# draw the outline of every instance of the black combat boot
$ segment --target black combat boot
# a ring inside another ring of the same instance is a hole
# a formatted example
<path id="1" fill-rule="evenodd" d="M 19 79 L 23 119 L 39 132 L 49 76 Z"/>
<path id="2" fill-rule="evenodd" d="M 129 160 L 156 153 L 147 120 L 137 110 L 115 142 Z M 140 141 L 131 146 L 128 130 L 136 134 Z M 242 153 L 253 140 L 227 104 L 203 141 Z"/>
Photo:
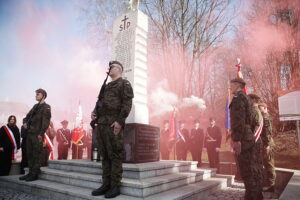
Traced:
<path id="1" fill-rule="evenodd" d="M 34 181 L 38 179 L 38 175 L 36 174 L 32 174 L 26 178 L 25 181 L 29 182 Z"/>
<path id="2" fill-rule="evenodd" d="M 96 189 L 92 191 L 92 195 L 95 196 L 103 195 L 108 191 L 110 190 L 110 185 L 102 185 L 102 186 L 97 189 Z"/>
<path id="3" fill-rule="evenodd" d="M 31 177 L 31 173 L 29 173 L 27 174 L 20 177 L 19 176 L 19 180 L 26 180 L 30 175 Z"/>
<path id="4" fill-rule="evenodd" d="M 116 186 L 110 189 L 110 190 L 106 192 L 104 197 L 107 198 L 113 198 L 119 195 L 120 195 L 120 187 Z"/>

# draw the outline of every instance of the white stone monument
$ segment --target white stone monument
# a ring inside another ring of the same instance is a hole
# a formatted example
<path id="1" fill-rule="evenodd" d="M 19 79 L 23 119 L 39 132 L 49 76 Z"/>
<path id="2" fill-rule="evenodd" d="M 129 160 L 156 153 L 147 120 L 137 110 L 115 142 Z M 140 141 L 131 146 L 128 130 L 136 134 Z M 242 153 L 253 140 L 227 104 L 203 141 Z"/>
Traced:
<path id="1" fill-rule="evenodd" d="M 126 13 L 120 16 L 114 21 L 113 28 L 113 37 L 112 60 L 116 60 L 122 63 L 124 68 L 123 78 L 129 80 L 132 85 L 134 92 L 134 96 L 132 108 L 131 112 L 126 121 L 126 123 L 134 123 L 149 124 L 149 114 L 147 104 L 147 43 L 148 21 L 148 17 L 143 13 L 137 9 L 138 3 L 136 0 L 134 5 L 132 1 L 129 8 Z"/>

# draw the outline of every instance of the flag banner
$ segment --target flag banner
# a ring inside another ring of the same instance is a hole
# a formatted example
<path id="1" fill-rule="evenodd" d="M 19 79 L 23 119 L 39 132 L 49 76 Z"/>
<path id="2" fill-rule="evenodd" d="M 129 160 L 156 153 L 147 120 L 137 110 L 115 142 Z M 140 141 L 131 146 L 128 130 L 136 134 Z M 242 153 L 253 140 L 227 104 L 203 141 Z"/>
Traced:
<path id="1" fill-rule="evenodd" d="M 3 126 L 6 133 L 12 145 L 12 155 L 11 160 L 16 160 L 17 148 L 17 146 L 14 135 L 13 134 L 13 133 L 7 125 L 5 125 Z"/>
<path id="2" fill-rule="evenodd" d="M 52 160 L 54 159 L 53 145 L 50 139 L 46 133 L 45 132 L 44 139 L 45 141 L 48 148 L 49 148 L 50 152 L 49 159 Z"/>

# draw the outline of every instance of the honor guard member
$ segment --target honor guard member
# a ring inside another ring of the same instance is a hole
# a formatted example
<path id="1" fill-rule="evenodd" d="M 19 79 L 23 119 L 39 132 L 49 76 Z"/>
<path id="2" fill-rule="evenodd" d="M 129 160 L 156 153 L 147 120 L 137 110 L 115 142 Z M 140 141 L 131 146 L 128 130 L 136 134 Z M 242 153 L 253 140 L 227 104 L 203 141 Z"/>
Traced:
<path id="1" fill-rule="evenodd" d="M 202 163 L 202 151 L 204 139 L 204 134 L 203 129 L 200 128 L 200 121 L 198 120 L 194 120 L 194 127 L 191 131 L 190 138 L 190 149 L 192 156 L 192 160 L 194 161 L 198 161 L 197 167 L 200 167 Z"/>
<path id="2" fill-rule="evenodd" d="M 262 173 L 260 166 L 259 166 L 255 148 L 255 141 L 254 134 L 251 128 L 251 103 L 248 96 L 243 92 L 246 84 L 244 80 L 240 78 L 236 78 L 231 80 L 231 91 L 234 96 L 232 100 L 230 105 L 231 129 L 231 138 L 233 142 L 233 146 L 235 153 L 236 153 L 241 176 L 244 182 L 245 188 L 245 200 L 258 200 L 263 199 L 260 181 L 261 181 Z"/>
<path id="3" fill-rule="evenodd" d="M 119 195 L 123 169 L 122 166 L 123 144 L 123 130 L 125 125 L 125 121 L 130 112 L 132 106 L 133 90 L 129 81 L 122 78 L 123 67 L 121 63 L 117 61 L 113 61 L 109 63 L 109 70 L 108 74 L 111 78 L 113 80 L 106 85 L 104 83 L 104 93 L 101 104 L 96 106 L 96 107 L 92 114 L 92 120 L 97 119 L 97 132 L 98 136 L 97 138 L 102 158 L 102 186 L 91 193 L 95 196 L 105 194 L 105 198 L 112 198 Z"/>
<path id="4" fill-rule="evenodd" d="M 64 160 L 68 159 L 68 152 L 71 145 L 71 133 L 69 128 L 68 130 L 68 121 L 66 120 L 64 120 L 60 123 L 62 124 L 62 128 L 58 129 L 56 135 L 56 139 L 58 143 L 57 152 L 58 150 L 58 160 Z"/>
<path id="5" fill-rule="evenodd" d="M 38 174 L 40 173 L 41 159 L 42 154 L 43 144 L 44 135 L 49 126 L 51 117 L 51 110 L 50 106 L 45 101 L 47 94 L 44 89 L 37 89 L 36 92 L 36 101 L 38 101 L 29 112 L 23 120 L 23 125 L 27 132 L 26 137 L 26 144 L 28 163 L 29 169 L 29 173 L 19 178 L 20 180 L 33 181 L 38 179 Z"/>
<path id="6" fill-rule="evenodd" d="M 264 177 L 264 184 L 263 191 L 268 192 L 274 192 L 275 190 L 274 185 L 275 187 L 275 181 L 276 177 L 274 161 L 274 150 L 275 144 L 272 137 L 272 119 L 268 112 L 267 105 L 264 103 L 259 103 L 259 108 L 263 116 L 263 127 L 261 136 L 263 143 L 263 157 Z"/>
<path id="7" fill-rule="evenodd" d="M 163 129 L 160 134 L 160 143 L 161 159 L 164 160 L 168 160 L 169 158 L 169 122 L 168 120 L 164 120 L 164 125 Z"/>
<path id="8" fill-rule="evenodd" d="M 179 139 L 177 143 L 176 144 L 176 150 L 177 160 L 186 160 L 187 158 L 188 147 L 189 139 L 189 132 L 185 127 L 185 122 L 183 121 L 179 121 L 179 128 L 180 126 L 179 133 Z"/>
<path id="9" fill-rule="evenodd" d="M 204 141 L 204 146 L 207 150 L 208 157 L 210 168 L 217 168 L 218 171 L 216 172 L 219 172 L 219 155 L 221 144 L 222 136 L 221 131 L 219 127 L 215 125 L 216 123 L 216 119 L 212 117 L 209 119 L 210 123 L 210 127 L 207 128 L 207 130 Z"/>

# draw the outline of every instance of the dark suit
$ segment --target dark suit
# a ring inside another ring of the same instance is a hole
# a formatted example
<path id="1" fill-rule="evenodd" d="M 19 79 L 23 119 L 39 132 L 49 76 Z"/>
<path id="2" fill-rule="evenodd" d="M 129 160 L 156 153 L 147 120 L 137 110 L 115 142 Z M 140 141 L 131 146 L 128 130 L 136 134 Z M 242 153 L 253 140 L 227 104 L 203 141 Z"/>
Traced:
<path id="1" fill-rule="evenodd" d="M 184 137 L 184 141 L 183 139 L 179 139 L 179 140 L 176 145 L 176 150 L 177 160 L 186 160 L 187 158 L 187 154 L 189 138 L 189 131 L 186 129 L 181 129 L 180 132 L 183 137 Z"/>
<path id="2" fill-rule="evenodd" d="M 197 167 L 198 166 L 199 168 L 202 162 L 202 151 L 204 138 L 204 134 L 203 130 L 199 128 L 197 129 L 196 130 L 195 128 L 191 130 L 189 148 L 191 152 L 192 156 L 192 160 L 194 161 L 198 161 Z"/>
<path id="3" fill-rule="evenodd" d="M 204 145 L 207 149 L 208 158 L 209 160 L 209 164 L 211 168 L 215 168 L 219 169 L 219 152 L 216 151 L 216 148 L 220 148 L 221 144 L 221 141 L 222 137 L 220 128 L 216 126 L 212 127 L 208 127 L 207 129 L 207 133 L 205 136 L 205 141 Z"/>

